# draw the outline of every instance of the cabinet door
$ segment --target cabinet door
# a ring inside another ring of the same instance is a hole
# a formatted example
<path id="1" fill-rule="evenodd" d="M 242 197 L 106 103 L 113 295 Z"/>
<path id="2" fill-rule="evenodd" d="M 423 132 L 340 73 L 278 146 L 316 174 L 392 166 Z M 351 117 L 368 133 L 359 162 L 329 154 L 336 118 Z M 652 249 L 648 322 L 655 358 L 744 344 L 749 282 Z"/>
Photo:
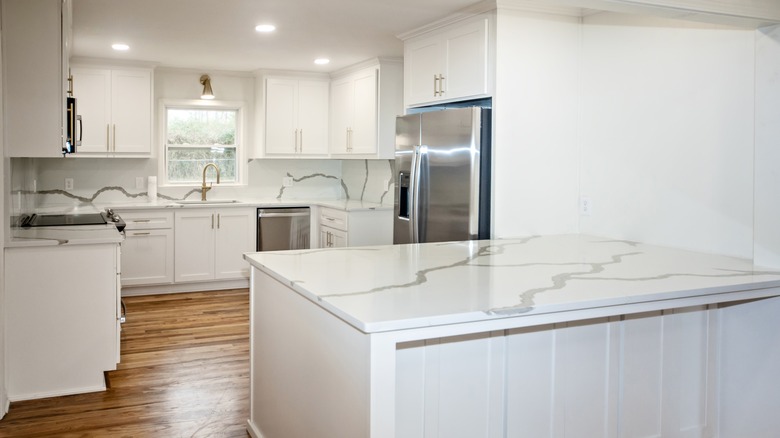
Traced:
<path id="1" fill-rule="evenodd" d="M 62 29 L 70 24 L 63 22 L 62 0 L 31 1 L 27 0 L 5 0 L 0 3 L 2 7 L 2 50 L 5 152 L 6 157 L 61 157 L 64 140 L 66 90 L 65 83 L 67 72 L 62 70 L 65 60 Z"/>
<path id="2" fill-rule="evenodd" d="M 347 234 L 345 231 L 339 230 L 324 226 L 321 226 L 320 233 L 320 248 L 341 248 L 347 246 Z"/>
<path id="3" fill-rule="evenodd" d="M 205 280 L 210 280 L 214 278 L 214 257 L 216 216 L 212 210 L 193 209 L 185 211 L 176 211 L 175 216 L 175 261 L 174 278 L 175 282 L 181 282 Z"/>
<path id="4" fill-rule="evenodd" d="M 111 133 L 112 151 L 118 153 L 151 154 L 151 72 L 144 70 L 113 70 L 111 78 L 111 116 L 112 120 Z"/>
<path id="5" fill-rule="evenodd" d="M 265 137 L 265 151 L 269 154 L 294 154 L 297 150 L 297 126 L 296 122 L 298 86 L 295 80 L 269 78 L 266 82 Z"/>
<path id="6" fill-rule="evenodd" d="M 298 122 L 297 126 L 299 130 L 298 152 L 307 155 L 327 155 L 328 149 L 329 83 L 322 81 L 299 81 L 298 94 Z"/>
<path id="7" fill-rule="evenodd" d="M 354 88 L 352 78 L 344 78 L 333 82 L 331 89 L 332 97 L 332 104 L 330 113 L 331 123 L 330 135 L 331 143 L 331 152 L 335 154 L 345 154 L 349 152 L 349 136 L 348 132 L 352 123 L 352 114 L 354 106 Z"/>
<path id="8" fill-rule="evenodd" d="M 440 99 L 434 95 L 435 87 L 435 76 L 444 73 L 444 52 L 439 35 L 411 42 L 406 43 L 404 59 L 404 85 L 406 105 L 411 105 L 434 101 Z"/>
<path id="9" fill-rule="evenodd" d="M 122 243 L 121 273 L 121 281 L 123 286 L 158 284 L 165 284 L 173 282 L 174 240 L 174 234 L 172 229 L 159 229 L 157 230 L 126 230 L 126 240 Z"/>
<path id="10" fill-rule="evenodd" d="M 487 19 L 477 21 L 460 26 L 445 34 L 446 58 L 447 67 L 442 84 L 442 94 L 439 99 L 453 99 L 484 95 L 488 94 L 487 67 L 488 47 Z"/>
<path id="11" fill-rule="evenodd" d="M 215 279 L 228 279 L 249 277 L 249 263 L 243 259 L 243 253 L 255 251 L 256 209 L 247 209 L 230 208 L 216 210 L 216 214 L 215 273 Z"/>
<path id="12" fill-rule="evenodd" d="M 352 137 L 350 142 L 351 148 L 350 152 L 354 154 L 376 154 L 377 148 L 377 70 L 373 68 L 362 71 L 353 78 L 354 90 L 354 97 L 352 131 Z"/>
<path id="13" fill-rule="evenodd" d="M 77 149 L 77 153 L 106 153 L 109 149 L 111 110 L 111 71 L 106 69 L 80 68 L 73 68 L 71 72 L 73 77 L 73 91 L 77 101 L 77 114 L 82 117 L 81 134 L 82 143 Z"/>

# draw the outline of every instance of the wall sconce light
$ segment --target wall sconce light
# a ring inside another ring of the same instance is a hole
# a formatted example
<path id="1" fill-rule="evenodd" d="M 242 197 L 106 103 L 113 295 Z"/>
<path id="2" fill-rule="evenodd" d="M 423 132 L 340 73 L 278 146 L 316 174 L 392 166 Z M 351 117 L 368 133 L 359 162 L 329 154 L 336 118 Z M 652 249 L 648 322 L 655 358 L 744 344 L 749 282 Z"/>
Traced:
<path id="1" fill-rule="evenodd" d="M 211 86 L 210 77 L 207 75 L 202 75 L 200 78 L 200 82 L 203 86 L 203 91 L 200 99 L 213 100 L 215 97 Z"/>

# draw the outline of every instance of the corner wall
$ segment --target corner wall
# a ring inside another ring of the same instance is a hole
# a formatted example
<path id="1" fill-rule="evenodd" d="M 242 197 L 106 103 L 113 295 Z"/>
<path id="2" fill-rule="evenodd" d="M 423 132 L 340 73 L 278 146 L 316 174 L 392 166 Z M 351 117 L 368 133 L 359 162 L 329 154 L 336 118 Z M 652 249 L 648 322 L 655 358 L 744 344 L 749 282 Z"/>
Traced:
<path id="1" fill-rule="evenodd" d="M 2 101 L 3 101 L 2 84 L 2 52 L 0 49 L 0 151 L 3 157 L 0 169 L 0 193 L 2 197 L 0 204 L 0 274 L 0 316 L 0 420 L 6 414 L 8 406 L 8 401 L 6 389 L 5 342 L 5 276 L 4 249 L 6 230 L 8 226 L 6 216 L 9 212 L 8 205 L 10 196 L 6 192 L 7 178 L 9 174 L 10 160 L 4 157 L 4 134 L 3 125 L 4 117 Z"/>
<path id="2" fill-rule="evenodd" d="M 583 26 L 583 60 L 581 132 L 582 155 L 580 187 L 581 195 L 590 197 L 593 215 L 580 217 L 580 232 L 746 258 L 753 257 L 754 85 L 754 30 L 647 17 L 603 13 L 587 17 Z"/>
<path id="3" fill-rule="evenodd" d="M 755 190 L 754 261 L 755 265 L 780 268 L 780 189 L 780 173 L 778 166 L 780 159 L 780 79 L 780 25 L 756 30 L 756 83 Z"/>
<path id="4" fill-rule="evenodd" d="M 500 10 L 497 16 L 496 71 L 496 88 L 494 97 L 493 216 L 493 237 L 498 238 L 534 234 L 577 233 L 576 207 L 578 191 L 579 153 L 577 120 L 579 99 L 580 53 L 580 36 L 581 28 L 579 18 L 508 10 Z"/>

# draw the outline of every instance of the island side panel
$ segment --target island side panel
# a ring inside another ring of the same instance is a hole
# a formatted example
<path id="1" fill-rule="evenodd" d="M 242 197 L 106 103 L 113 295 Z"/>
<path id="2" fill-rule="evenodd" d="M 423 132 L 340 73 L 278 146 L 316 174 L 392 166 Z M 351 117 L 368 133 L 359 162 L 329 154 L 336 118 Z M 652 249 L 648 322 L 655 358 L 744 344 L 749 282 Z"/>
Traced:
<path id="1" fill-rule="evenodd" d="M 718 377 L 721 389 L 719 397 L 720 425 L 720 437 L 777 437 L 780 432 L 780 352 L 780 296 L 730 305 L 723 305 L 720 311 L 720 343 L 721 353 L 720 372 Z"/>
<path id="2" fill-rule="evenodd" d="M 313 437 L 364 438 L 369 436 L 369 366 L 370 350 L 369 337 L 300 295 L 289 287 L 257 269 L 253 268 L 251 290 L 252 327 L 251 334 L 252 361 L 251 366 L 251 407 L 249 429 L 253 436 L 265 438 L 308 438 Z"/>
<path id="3" fill-rule="evenodd" d="M 714 311 L 706 306 L 691 307 L 506 330 L 400 343 L 397 354 L 396 431 L 405 438 L 464 438 L 476 436 L 540 437 L 569 436 L 573 430 L 576 436 L 603 437 L 634 436 L 704 436 L 717 429 L 711 406 L 717 393 L 716 383 L 708 377 L 713 375 L 718 353 L 712 341 L 717 334 L 717 325 L 713 324 Z M 494 412 L 502 412 L 501 419 L 490 416 Z M 500 386 L 504 392 L 487 390 Z"/>

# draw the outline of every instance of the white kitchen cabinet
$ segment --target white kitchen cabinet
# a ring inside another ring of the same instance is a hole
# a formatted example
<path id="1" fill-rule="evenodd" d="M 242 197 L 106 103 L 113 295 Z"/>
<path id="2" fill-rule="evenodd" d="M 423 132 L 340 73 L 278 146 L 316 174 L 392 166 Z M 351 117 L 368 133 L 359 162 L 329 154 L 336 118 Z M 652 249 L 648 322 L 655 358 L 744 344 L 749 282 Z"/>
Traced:
<path id="1" fill-rule="evenodd" d="M 305 156 L 323 156 L 328 154 L 328 121 L 329 85 L 328 81 L 292 78 L 270 77 L 265 79 L 265 151 L 266 155 Z"/>
<path id="2" fill-rule="evenodd" d="M 372 60 L 334 74 L 331 86 L 331 102 L 330 153 L 341 158 L 394 158 L 395 127 L 395 117 L 403 113 L 402 93 L 403 71 L 401 62 L 393 60 Z"/>
<path id="3" fill-rule="evenodd" d="M 143 68 L 133 69 L 94 68 L 90 67 L 72 67 L 74 95 L 77 99 L 77 111 L 82 117 L 82 145 L 78 147 L 76 156 L 126 157 L 147 157 L 151 155 L 152 116 L 152 70 Z"/>
<path id="4" fill-rule="evenodd" d="M 6 365 L 8 398 L 12 400 L 21 400 L 105 390 L 105 371 L 116 369 L 119 355 L 119 287 L 117 279 L 120 262 L 117 242 L 103 244 L 65 245 L 10 248 L 5 249 L 5 305 L 14 311 L 6 312 Z"/>
<path id="5" fill-rule="evenodd" d="M 2 49 L 5 155 L 9 157 L 61 157 L 65 140 L 67 84 L 71 21 L 71 0 L 2 0 Z"/>
<path id="6" fill-rule="evenodd" d="M 183 282 L 247 278 L 250 266 L 243 260 L 243 253 L 255 251 L 255 241 L 256 209 L 250 208 L 196 209 L 181 209 L 175 213 L 175 258 L 174 279 L 176 283 Z"/>
<path id="7" fill-rule="evenodd" d="M 481 17 L 475 20 L 451 25 L 447 28 L 418 36 L 405 41 L 405 51 L 404 96 L 406 106 L 415 106 L 439 102 L 485 97 L 490 96 L 489 29 L 489 17 Z"/>
<path id="8" fill-rule="evenodd" d="M 120 215 L 126 223 L 126 238 L 122 245 L 122 270 L 121 281 L 123 286 L 134 286 L 158 284 L 169 284 L 173 282 L 174 264 L 174 245 L 173 212 L 158 209 L 142 211 L 120 211 Z"/>
<path id="9" fill-rule="evenodd" d="M 392 244 L 392 209 L 376 210 L 356 210 L 348 211 L 337 209 L 321 207 L 319 216 L 320 240 L 319 244 L 320 248 L 335 247 L 359 246 Z"/>

